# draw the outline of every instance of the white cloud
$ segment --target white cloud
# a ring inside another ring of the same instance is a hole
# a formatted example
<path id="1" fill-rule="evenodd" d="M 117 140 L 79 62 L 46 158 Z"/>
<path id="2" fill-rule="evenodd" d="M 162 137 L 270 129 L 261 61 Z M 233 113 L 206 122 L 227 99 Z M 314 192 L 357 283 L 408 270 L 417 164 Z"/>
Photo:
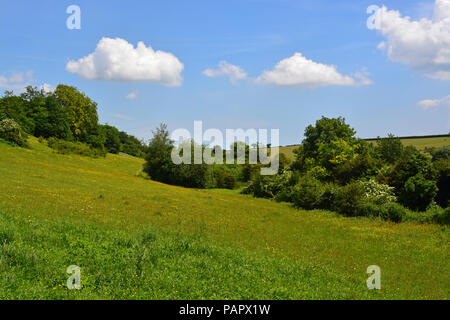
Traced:
<path id="1" fill-rule="evenodd" d="M 55 89 L 52 85 L 45 83 L 39 87 L 41 88 L 39 89 L 43 89 L 45 91 L 43 92 L 51 93 L 55 91 Z"/>
<path id="2" fill-rule="evenodd" d="M 423 100 L 419 102 L 418 103 L 419 106 L 426 110 L 428 109 L 435 108 L 441 106 L 445 106 L 450 107 L 450 95 L 441 99 L 431 100 Z"/>
<path id="3" fill-rule="evenodd" d="M 71 60 L 67 63 L 66 70 L 88 80 L 130 81 L 150 81 L 169 86 L 180 86 L 183 80 L 181 73 L 184 69 L 184 65 L 173 54 L 161 51 L 156 51 L 139 41 L 136 48 L 125 40 L 120 38 L 102 38 L 97 45 L 95 51 L 87 56 L 76 61 Z"/>
<path id="4" fill-rule="evenodd" d="M 353 86 L 362 85 L 367 85 L 373 83 L 367 77 L 368 73 L 364 70 L 358 73 L 354 74 L 354 77 L 342 75 L 337 71 L 335 66 L 318 63 L 308 59 L 300 53 L 295 53 L 292 57 L 282 60 L 270 71 L 264 71 L 256 80 L 257 83 L 264 84 L 270 84 L 280 86 L 313 87 L 311 88 L 334 85 Z"/>
<path id="5" fill-rule="evenodd" d="M 221 61 L 218 66 L 218 69 L 207 69 L 203 71 L 203 74 L 209 77 L 215 77 L 228 76 L 231 82 L 234 83 L 238 80 L 243 79 L 245 79 L 247 76 L 246 72 L 240 67 L 235 65 L 233 65 L 225 61 Z"/>
<path id="6" fill-rule="evenodd" d="M 15 90 L 19 92 L 23 92 L 25 88 L 26 87 L 30 85 L 34 81 L 33 76 L 33 71 L 26 71 L 28 72 L 14 73 L 9 76 L 10 77 L 0 76 L 0 88 L 6 89 L 9 90 Z"/>
<path id="7" fill-rule="evenodd" d="M 132 100 L 137 98 L 139 93 L 138 91 L 134 91 L 130 93 L 125 97 L 128 99 Z"/>
<path id="8" fill-rule="evenodd" d="M 436 0 L 434 6 L 434 14 L 432 19 L 423 18 L 419 20 L 413 20 L 407 16 L 402 16 L 399 11 L 389 10 L 384 6 L 376 13 L 377 28 L 381 34 L 387 38 L 387 41 L 380 43 L 377 47 L 383 50 L 386 49 L 389 59 L 394 62 L 404 63 L 411 66 L 414 70 L 418 70 L 422 72 L 428 77 L 443 80 L 450 80 L 450 0 Z"/>

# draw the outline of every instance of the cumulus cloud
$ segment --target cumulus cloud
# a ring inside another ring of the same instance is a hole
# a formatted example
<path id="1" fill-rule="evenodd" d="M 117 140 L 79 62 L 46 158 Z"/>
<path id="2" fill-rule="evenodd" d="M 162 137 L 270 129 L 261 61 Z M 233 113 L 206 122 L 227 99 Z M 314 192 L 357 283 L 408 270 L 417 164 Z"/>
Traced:
<path id="1" fill-rule="evenodd" d="M 423 109 L 428 110 L 426 109 L 436 108 L 440 106 L 443 106 L 450 107 L 450 95 L 441 99 L 431 100 L 423 100 L 419 102 L 418 101 L 418 105 L 422 107 Z"/>
<path id="2" fill-rule="evenodd" d="M 157 50 L 153 50 L 151 46 L 147 46 L 142 42 L 138 42 L 136 48 L 125 40 L 120 38 L 102 38 L 97 45 L 95 51 L 87 56 L 76 61 L 72 60 L 67 63 L 66 68 L 68 72 L 74 73 L 85 79 L 90 80 L 127 81 L 150 81 L 169 86 L 180 86 L 183 80 L 181 73 L 185 66 L 171 53 Z"/>
<path id="3" fill-rule="evenodd" d="M 417 20 L 413 20 L 407 16 L 402 16 L 399 11 L 389 10 L 384 6 L 377 11 L 375 15 L 376 27 L 380 33 L 386 37 L 386 41 L 381 42 L 378 46 L 379 49 L 386 50 L 388 56 L 391 61 L 407 64 L 413 69 L 423 72 L 428 77 L 443 80 L 450 80 L 450 0 L 436 0 L 434 4 L 434 14 L 432 19 L 424 18 Z"/>
<path id="4" fill-rule="evenodd" d="M 137 98 L 139 93 L 138 91 L 134 91 L 130 93 L 125 97 L 128 99 L 132 100 Z"/>
<path id="5" fill-rule="evenodd" d="M 247 76 L 246 72 L 240 67 L 235 65 L 233 65 L 225 61 L 221 61 L 219 64 L 217 69 L 207 69 L 203 71 L 203 74 L 209 77 L 218 77 L 225 76 L 229 77 L 230 81 L 234 83 L 238 80 L 245 79 Z"/>
<path id="6" fill-rule="evenodd" d="M 45 83 L 39 87 L 41 88 L 40 89 L 45 91 L 43 92 L 51 93 L 55 91 L 55 89 L 52 85 Z"/>
<path id="7" fill-rule="evenodd" d="M 26 71 L 28 72 L 13 73 L 8 77 L 4 76 L 0 76 L 0 88 L 6 89 L 9 90 L 15 90 L 19 92 L 20 92 L 24 91 L 25 87 L 29 86 L 34 81 L 33 76 L 33 71 Z"/>
<path id="8" fill-rule="evenodd" d="M 256 83 L 265 84 L 270 84 L 280 86 L 313 87 L 311 88 L 335 85 L 352 86 L 363 85 L 367 85 L 373 82 L 367 78 L 368 72 L 364 70 L 351 76 L 346 76 L 341 74 L 337 71 L 335 66 L 318 63 L 308 59 L 300 53 L 295 53 L 292 57 L 282 60 L 270 71 L 265 71 L 256 79 Z"/>

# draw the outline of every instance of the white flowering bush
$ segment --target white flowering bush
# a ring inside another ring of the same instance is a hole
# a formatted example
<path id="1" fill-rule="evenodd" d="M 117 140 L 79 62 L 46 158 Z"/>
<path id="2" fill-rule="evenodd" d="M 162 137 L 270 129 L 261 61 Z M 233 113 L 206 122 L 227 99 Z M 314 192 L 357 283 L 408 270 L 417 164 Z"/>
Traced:
<path id="1" fill-rule="evenodd" d="M 394 188 L 384 184 L 379 183 L 371 178 L 370 180 L 360 182 L 364 190 L 364 195 L 367 200 L 376 204 L 381 205 L 396 202 L 397 198 L 394 194 Z"/>
<path id="2" fill-rule="evenodd" d="M 0 138 L 6 141 L 14 143 L 20 146 L 24 146 L 26 143 L 22 133 L 21 127 L 12 119 L 2 119 L 4 120 L 0 120 Z"/>

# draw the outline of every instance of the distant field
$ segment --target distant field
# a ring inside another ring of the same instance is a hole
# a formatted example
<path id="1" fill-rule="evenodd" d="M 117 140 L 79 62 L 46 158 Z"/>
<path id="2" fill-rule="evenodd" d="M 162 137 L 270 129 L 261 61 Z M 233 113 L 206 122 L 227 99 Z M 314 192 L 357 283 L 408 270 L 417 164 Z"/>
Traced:
<path id="1" fill-rule="evenodd" d="M 328 212 L 295 210 L 289 205 L 240 195 L 235 191 L 213 190 L 195 190 L 166 185 L 137 177 L 143 163 L 142 159 L 113 155 L 98 159 L 54 154 L 49 148 L 31 138 L 32 150 L 16 148 L 0 143 L 0 299 L 98 299 L 338 299 L 450 299 L 449 247 L 450 233 L 448 228 L 436 225 L 408 223 L 397 224 L 360 218 L 344 218 Z M 367 266 L 380 265 L 382 272 L 382 290 L 370 291 L 366 288 Z M 71 291 L 66 288 L 66 268 L 73 264 L 81 267 L 81 291 Z"/>
<path id="2" fill-rule="evenodd" d="M 405 139 L 401 139 L 402 143 L 406 146 L 412 145 L 413 146 L 420 150 L 424 150 L 426 148 L 431 148 L 435 147 L 437 148 L 446 146 L 450 146 L 450 137 L 449 136 L 445 137 L 434 137 L 430 138 L 422 137 L 424 138 Z M 280 153 L 284 153 L 290 160 L 295 159 L 295 154 L 292 152 L 299 146 L 286 146 L 284 147 L 280 147 Z M 370 142 L 375 143 L 374 140 Z"/>

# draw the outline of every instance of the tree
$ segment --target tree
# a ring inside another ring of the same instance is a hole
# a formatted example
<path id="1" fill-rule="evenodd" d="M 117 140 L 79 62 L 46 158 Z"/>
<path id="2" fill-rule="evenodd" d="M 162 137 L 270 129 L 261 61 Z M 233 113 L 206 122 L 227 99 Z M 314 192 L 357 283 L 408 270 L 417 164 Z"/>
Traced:
<path id="1" fill-rule="evenodd" d="M 116 128 L 112 126 L 107 125 L 103 125 L 101 126 L 105 136 L 105 141 L 104 145 L 108 152 L 115 154 L 117 154 L 120 152 L 121 142 L 120 144 L 119 130 Z"/>
<path id="2" fill-rule="evenodd" d="M 450 146 L 444 146 L 444 147 L 436 149 L 431 152 L 433 158 L 432 159 L 433 162 L 438 160 L 441 159 L 450 160 Z"/>
<path id="3" fill-rule="evenodd" d="M 174 183 L 174 178 L 172 174 L 175 166 L 172 161 L 171 154 L 174 147 L 173 142 L 169 137 L 169 133 L 166 124 L 161 124 L 153 133 L 153 137 L 149 143 L 148 152 L 145 158 L 146 162 L 145 162 L 143 170 L 154 180 L 167 183 Z"/>
<path id="4" fill-rule="evenodd" d="M 403 144 L 399 138 L 394 136 L 393 134 L 389 134 L 387 138 L 380 138 L 378 137 L 376 150 L 378 157 L 390 164 L 394 164 L 402 157 L 404 150 Z"/>
<path id="5" fill-rule="evenodd" d="M 437 182 L 438 192 L 435 199 L 436 203 L 442 207 L 445 208 L 449 206 L 450 198 L 450 159 L 439 158 L 439 159 L 432 163 L 437 172 Z"/>
<path id="6" fill-rule="evenodd" d="M 401 158 L 393 169 L 393 171 L 389 179 L 389 184 L 394 187 L 400 203 L 414 210 L 425 210 L 437 193 L 436 180 L 436 172 L 432 164 L 430 156 L 421 152 L 417 152 L 408 157 Z"/>
<path id="7" fill-rule="evenodd" d="M 345 119 L 341 117 L 337 118 L 331 118 L 323 117 L 316 122 L 315 126 L 309 125 L 305 130 L 304 134 L 305 138 L 302 143 L 303 145 L 303 152 L 306 157 L 315 158 L 321 145 L 328 144 L 339 139 L 348 143 L 350 143 L 354 140 L 355 130 L 345 123 Z"/>
<path id="8" fill-rule="evenodd" d="M 34 122 L 29 115 L 30 111 L 29 107 L 26 103 L 21 96 L 15 96 L 12 91 L 6 91 L 4 96 L 0 100 L 0 112 L 6 115 L 7 118 L 14 119 L 21 127 L 24 131 L 30 134 L 33 134 L 35 126 Z"/>
<path id="9" fill-rule="evenodd" d="M 97 103 L 93 101 L 83 93 L 73 86 L 61 85 L 61 84 L 56 87 L 55 93 L 56 97 L 68 114 L 69 124 L 72 133 L 76 140 L 89 143 L 96 147 L 100 145 L 103 137 L 98 137 L 101 133 L 98 127 Z"/>
<path id="10" fill-rule="evenodd" d="M 420 173 L 425 179 L 430 180 L 435 180 L 436 173 L 433 167 L 430 156 L 421 152 L 417 152 L 407 157 L 404 157 L 398 161 L 394 167 L 391 175 L 389 179 L 389 185 L 395 187 L 398 193 L 401 191 L 408 179 Z"/>
<path id="11" fill-rule="evenodd" d="M 426 179 L 420 173 L 408 179 L 403 188 L 399 196 L 400 203 L 413 210 L 425 211 L 429 205 L 436 195 L 438 190 L 435 181 Z"/>

